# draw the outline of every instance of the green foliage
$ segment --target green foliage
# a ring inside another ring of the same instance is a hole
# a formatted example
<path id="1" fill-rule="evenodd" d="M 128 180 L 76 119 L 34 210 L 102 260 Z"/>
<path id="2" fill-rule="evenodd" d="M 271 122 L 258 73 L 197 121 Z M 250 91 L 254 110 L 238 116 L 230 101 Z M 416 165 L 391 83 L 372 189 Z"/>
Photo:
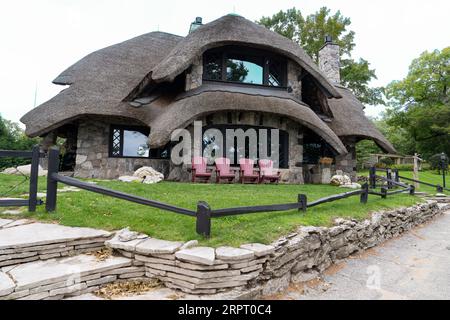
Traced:
<path id="1" fill-rule="evenodd" d="M 450 155 L 450 98 L 448 90 L 450 83 L 450 46 L 441 50 L 435 50 L 431 52 L 425 52 L 411 63 L 408 74 L 403 80 L 390 83 L 386 89 L 386 95 L 389 100 L 389 107 L 386 116 L 387 124 L 394 130 L 402 130 L 411 143 L 408 147 L 410 153 L 417 152 L 427 159 L 434 154 L 444 152 Z"/>
<path id="2" fill-rule="evenodd" d="M 39 143 L 39 139 L 35 138 L 33 139 L 28 138 L 18 124 L 2 118 L 0 114 L 0 150 L 30 150 L 34 144 Z M 3 169 L 9 167 L 21 165 L 29 163 L 29 160 L 16 158 L 0 158 L 0 169 Z"/>
<path id="3" fill-rule="evenodd" d="M 340 46 L 341 50 L 341 57 L 347 57 L 341 60 L 342 67 L 341 72 L 342 83 L 353 91 L 356 96 L 364 103 L 373 104 L 385 104 L 382 95 L 382 88 L 372 88 L 368 85 L 372 79 L 376 79 L 375 70 L 369 68 L 369 64 L 367 60 L 361 59 L 357 62 L 351 58 L 351 53 L 355 46 L 354 40 L 355 32 L 347 29 L 351 23 L 350 18 L 343 16 L 339 10 L 333 14 L 327 7 L 322 7 L 315 13 L 304 17 L 301 11 L 294 8 L 279 12 L 270 17 L 263 17 L 257 22 L 265 27 L 297 42 L 317 63 L 319 51 L 323 45 L 325 36 L 328 35 L 332 36 L 334 42 Z"/>
<path id="4" fill-rule="evenodd" d="M 369 160 L 370 160 L 370 155 L 376 153 L 381 153 L 381 149 L 371 140 L 362 140 L 356 144 L 356 152 L 357 164 L 358 168 L 364 168 L 364 164 Z"/>

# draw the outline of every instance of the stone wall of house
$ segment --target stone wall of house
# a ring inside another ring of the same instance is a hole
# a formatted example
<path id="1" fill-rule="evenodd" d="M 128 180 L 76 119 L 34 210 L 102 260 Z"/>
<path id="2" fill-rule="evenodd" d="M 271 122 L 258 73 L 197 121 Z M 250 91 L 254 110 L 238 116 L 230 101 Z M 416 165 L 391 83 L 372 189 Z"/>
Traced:
<path id="1" fill-rule="evenodd" d="M 88 120 L 80 122 L 78 127 L 77 148 L 77 153 L 75 171 L 75 176 L 82 178 L 94 178 L 115 179 L 122 175 L 131 175 L 134 171 L 143 166 L 150 166 L 167 176 L 170 170 L 170 160 L 130 158 L 113 158 L 109 157 L 109 147 L 110 123 L 99 120 Z"/>
<path id="2" fill-rule="evenodd" d="M 207 247 L 197 247 L 196 241 L 182 242 L 168 241 L 149 238 L 139 238 L 135 240 L 123 242 L 118 236 L 106 242 L 107 246 L 117 250 L 127 257 L 145 264 L 147 277 L 159 279 L 168 287 L 195 294 L 211 294 L 233 290 L 238 291 L 240 298 L 256 298 L 262 295 L 270 295 L 287 288 L 291 282 L 304 282 L 314 279 L 333 264 L 355 253 L 364 251 L 430 220 L 446 208 L 438 206 L 436 200 L 410 207 L 373 213 L 370 218 L 363 221 L 336 219 L 333 227 L 301 227 L 296 231 L 268 245 L 254 243 L 241 245 L 240 248 L 226 247 L 213 248 Z"/>
<path id="3" fill-rule="evenodd" d="M 188 73 L 186 75 L 186 83 L 185 90 L 187 91 L 192 90 L 201 86 L 202 85 L 203 71 L 203 59 L 201 54 L 200 56 L 196 57 L 192 64 L 190 69 Z"/>
<path id="4" fill-rule="evenodd" d="M 255 112 L 246 112 L 223 112 L 212 114 L 196 120 L 202 121 L 203 125 L 218 125 L 223 124 L 242 125 L 261 126 L 274 128 L 278 128 L 287 132 L 289 136 L 289 163 L 287 169 L 280 169 L 281 173 L 281 181 L 287 183 L 303 183 L 303 171 L 302 167 L 303 153 L 302 139 L 303 135 L 301 125 L 287 118 L 271 114 L 267 114 Z M 172 165 L 169 175 L 169 180 L 176 181 L 189 181 L 191 177 L 188 171 L 189 166 L 184 165 L 176 166 Z M 193 125 L 189 125 L 187 128 L 193 138 Z M 236 171 L 236 181 L 238 181 L 238 171 Z M 214 173 L 212 178 L 213 182 L 215 178 Z"/>
<path id="5" fill-rule="evenodd" d="M 356 141 L 352 139 L 343 139 L 344 144 L 349 152 L 344 155 L 338 155 L 335 159 L 335 170 L 341 170 L 345 173 L 349 175 L 354 182 L 358 176 L 356 171 L 357 167 L 356 150 Z"/>
<path id="6" fill-rule="evenodd" d="M 302 101 L 302 84 L 299 80 L 302 74 L 302 68 L 296 63 L 290 60 L 288 60 L 287 67 L 287 86 L 291 88 L 292 89 L 292 93 L 294 97 L 301 101 Z"/>

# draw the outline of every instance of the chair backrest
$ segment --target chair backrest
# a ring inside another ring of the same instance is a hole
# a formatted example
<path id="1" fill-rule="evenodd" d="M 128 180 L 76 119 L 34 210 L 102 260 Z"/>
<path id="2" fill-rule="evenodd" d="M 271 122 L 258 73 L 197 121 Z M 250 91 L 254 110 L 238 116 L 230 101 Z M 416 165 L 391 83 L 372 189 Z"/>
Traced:
<path id="1" fill-rule="evenodd" d="M 250 159 L 243 158 L 239 159 L 240 169 L 243 171 L 244 175 L 253 175 L 254 160 Z"/>
<path id="2" fill-rule="evenodd" d="M 204 173 L 206 172 L 207 164 L 207 159 L 204 157 L 193 157 L 192 162 L 192 168 L 196 170 L 197 173 Z"/>
<path id="3" fill-rule="evenodd" d="M 262 175 L 272 175 L 274 174 L 273 161 L 269 159 L 262 159 L 258 161 L 259 168 Z"/>
<path id="4" fill-rule="evenodd" d="M 221 174 L 231 174 L 230 165 L 230 159 L 226 158 L 218 158 L 215 160 L 215 164 L 218 171 L 220 171 Z"/>

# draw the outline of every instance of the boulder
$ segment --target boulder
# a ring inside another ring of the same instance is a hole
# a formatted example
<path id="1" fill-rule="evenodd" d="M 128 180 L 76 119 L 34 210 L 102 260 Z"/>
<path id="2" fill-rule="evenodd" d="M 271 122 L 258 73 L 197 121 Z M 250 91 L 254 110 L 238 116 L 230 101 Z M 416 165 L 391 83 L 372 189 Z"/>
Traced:
<path id="1" fill-rule="evenodd" d="M 330 183 L 332 185 L 339 186 L 344 185 L 348 185 L 352 184 L 352 182 L 349 176 L 343 174 L 341 175 L 335 175 L 331 178 Z"/>
<path id="2" fill-rule="evenodd" d="M 17 174 L 30 175 L 31 169 L 31 164 L 27 165 L 19 166 L 15 169 L 17 169 L 18 173 L 15 174 Z M 38 176 L 46 176 L 47 174 L 47 170 L 44 170 L 39 164 L 38 172 Z"/>
<path id="3" fill-rule="evenodd" d="M 356 189 L 360 189 L 361 187 L 361 185 L 357 183 L 352 183 L 348 184 L 344 184 L 339 186 L 339 187 L 344 188 Z"/>
<path id="4" fill-rule="evenodd" d="M 142 179 L 143 179 L 143 183 L 150 184 L 157 183 L 163 180 L 164 180 L 164 175 L 151 167 L 148 167 L 144 166 L 135 171 L 133 175 L 134 177 L 138 177 Z"/>
<path id="5" fill-rule="evenodd" d="M 1 172 L 4 174 L 8 174 L 12 175 L 19 174 L 18 170 L 16 168 L 12 167 L 5 169 Z"/>
<path id="6" fill-rule="evenodd" d="M 117 179 L 120 181 L 125 182 L 137 182 L 141 183 L 143 180 L 142 178 L 133 176 L 121 176 Z"/>

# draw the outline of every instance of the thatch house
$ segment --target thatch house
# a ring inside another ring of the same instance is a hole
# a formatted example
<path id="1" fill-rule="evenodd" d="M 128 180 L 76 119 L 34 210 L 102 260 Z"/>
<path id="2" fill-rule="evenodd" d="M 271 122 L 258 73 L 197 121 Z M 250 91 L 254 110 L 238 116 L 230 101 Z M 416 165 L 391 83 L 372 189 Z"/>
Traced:
<path id="1" fill-rule="evenodd" d="M 26 126 L 26 134 L 32 137 L 42 136 L 44 149 L 55 143 L 57 137 L 65 138 L 66 157 L 62 166 L 81 177 L 113 178 L 130 173 L 142 166 L 151 166 L 172 180 L 189 180 L 189 173 L 185 165 L 176 166 L 170 161 L 171 133 L 176 128 L 191 128 L 194 120 L 202 120 L 205 128 L 275 128 L 280 130 L 280 155 L 279 166 L 282 170 L 282 181 L 289 182 L 319 181 L 321 169 L 320 158 L 332 157 L 331 171 L 340 169 L 348 173 L 354 173 L 356 166 L 355 144 L 362 139 L 372 139 L 386 152 L 395 153 L 394 148 L 364 115 L 363 106 L 350 91 L 339 84 L 339 47 L 328 40 L 320 52 L 320 69 L 297 43 L 239 16 L 228 15 L 204 25 L 198 19 L 187 37 L 183 37 L 161 32 L 148 33 L 90 54 L 61 73 L 52 83 L 69 86 L 51 99 L 24 115 L 21 120 Z M 76 155 L 72 164 L 70 155 Z"/>

